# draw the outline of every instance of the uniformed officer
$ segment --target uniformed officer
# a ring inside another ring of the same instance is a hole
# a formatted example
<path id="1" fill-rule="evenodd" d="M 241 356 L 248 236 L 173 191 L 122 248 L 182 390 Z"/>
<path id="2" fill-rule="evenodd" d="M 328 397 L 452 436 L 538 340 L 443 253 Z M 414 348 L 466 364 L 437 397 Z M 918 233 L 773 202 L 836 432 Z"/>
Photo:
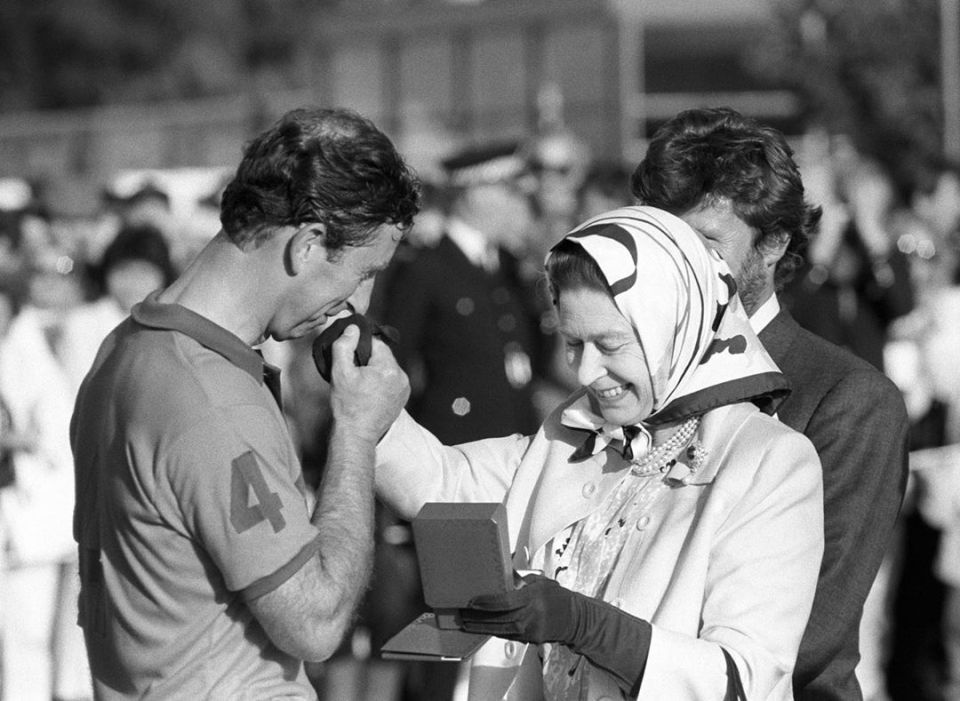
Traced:
<path id="1" fill-rule="evenodd" d="M 444 442 L 456 442 L 534 430 L 539 423 L 532 396 L 541 343 L 534 285 L 521 274 L 520 263 L 535 217 L 525 185 L 530 175 L 520 142 L 503 142 L 465 149 L 442 162 L 450 190 L 448 219 L 445 233 L 435 246 L 423 248 L 398 263 L 383 298 L 382 320 L 399 330 L 399 359 L 412 378 L 413 393 L 407 410 Z"/>

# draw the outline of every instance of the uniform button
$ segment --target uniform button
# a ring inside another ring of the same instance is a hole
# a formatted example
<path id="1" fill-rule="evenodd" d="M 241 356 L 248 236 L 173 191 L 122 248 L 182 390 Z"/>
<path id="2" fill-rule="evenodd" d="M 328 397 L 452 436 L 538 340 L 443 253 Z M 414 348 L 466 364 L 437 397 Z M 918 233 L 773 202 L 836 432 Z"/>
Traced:
<path id="1" fill-rule="evenodd" d="M 511 332 L 516 328 L 517 324 L 515 316 L 511 314 L 504 314 L 499 318 L 497 323 L 500 330 L 504 332 Z"/>
<path id="2" fill-rule="evenodd" d="M 458 416 L 464 416 L 471 411 L 471 403 L 466 397 L 458 397 L 452 402 L 451 408 L 454 414 Z"/>
<path id="3" fill-rule="evenodd" d="M 509 641 L 504 644 L 504 653 L 506 657 L 511 659 L 515 657 L 517 652 L 517 645 L 515 641 Z"/>
<path id="4" fill-rule="evenodd" d="M 475 303 L 472 298 L 466 297 L 462 297 L 457 300 L 455 307 L 456 312 L 462 316 L 469 316 L 475 311 Z"/>
<path id="5" fill-rule="evenodd" d="M 649 525 L 650 521 L 650 516 L 643 516 L 637 521 L 636 526 L 637 530 L 643 530 Z"/>
<path id="6" fill-rule="evenodd" d="M 590 498 L 596 491 L 597 487 L 594 482 L 589 482 L 584 484 L 582 488 L 582 495 L 586 498 Z"/>

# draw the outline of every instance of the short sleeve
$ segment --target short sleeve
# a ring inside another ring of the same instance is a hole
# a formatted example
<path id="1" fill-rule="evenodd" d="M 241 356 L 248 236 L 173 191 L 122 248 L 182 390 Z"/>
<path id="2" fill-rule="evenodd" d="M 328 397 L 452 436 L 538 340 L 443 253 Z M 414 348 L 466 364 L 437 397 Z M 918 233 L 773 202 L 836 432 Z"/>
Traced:
<path id="1" fill-rule="evenodd" d="M 319 531 L 311 522 L 304 491 L 301 467 L 285 428 L 265 408 L 253 406 L 219 408 L 212 418 L 194 427 L 178 439 L 166 462 L 166 476 L 175 508 L 179 511 L 186 531 L 207 554 L 219 570 L 228 589 L 242 593 L 249 600 L 272 590 L 295 573 L 319 548 Z"/>

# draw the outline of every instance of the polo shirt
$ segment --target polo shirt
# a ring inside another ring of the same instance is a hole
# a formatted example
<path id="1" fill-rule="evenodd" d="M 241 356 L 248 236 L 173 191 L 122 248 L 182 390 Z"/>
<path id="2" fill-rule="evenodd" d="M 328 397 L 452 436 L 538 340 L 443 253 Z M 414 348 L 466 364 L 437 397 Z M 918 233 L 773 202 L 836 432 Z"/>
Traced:
<path id="1" fill-rule="evenodd" d="M 107 337 L 81 387 L 71 424 L 77 491 L 73 526 L 81 557 L 80 623 L 84 631 L 97 698 L 216 699 L 317 698 L 299 661 L 274 646 L 245 603 L 277 588 L 319 551 L 319 530 L 312 524 L 301 467 L 280 406 L 265 381 L 265 373 L 276 381 L 279 372 L 234 334 L 182 306 L 158 303 L 152 295 Z"/>

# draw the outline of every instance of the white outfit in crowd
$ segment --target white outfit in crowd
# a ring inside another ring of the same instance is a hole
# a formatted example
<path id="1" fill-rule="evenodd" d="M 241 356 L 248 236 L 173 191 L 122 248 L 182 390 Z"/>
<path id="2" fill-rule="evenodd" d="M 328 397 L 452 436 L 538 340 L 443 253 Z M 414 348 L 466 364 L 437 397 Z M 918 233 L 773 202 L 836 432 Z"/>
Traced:
<path id="1" fill-rule="evenodd" d="M 73 466 L 68 434 L 73 395 L 35 316 L 26 309 L 13 320 L 6 336 L 0 340 L 0 397 L 7 408 L 15 431 L 35 436 L 35 449 L 14 453 L 15 483 L 0 490 L 0 545 L 3 552 L 3 568 L 0 577 L 0 628 L 2 632 L 2 700 L 7 701 L 48 701 L 52 698 L 92 698 L 92 691 L 81 631 L 76 624 L 76 600 L 79 587 L 76 546 L 71 535 L 74 498 Z"/>

